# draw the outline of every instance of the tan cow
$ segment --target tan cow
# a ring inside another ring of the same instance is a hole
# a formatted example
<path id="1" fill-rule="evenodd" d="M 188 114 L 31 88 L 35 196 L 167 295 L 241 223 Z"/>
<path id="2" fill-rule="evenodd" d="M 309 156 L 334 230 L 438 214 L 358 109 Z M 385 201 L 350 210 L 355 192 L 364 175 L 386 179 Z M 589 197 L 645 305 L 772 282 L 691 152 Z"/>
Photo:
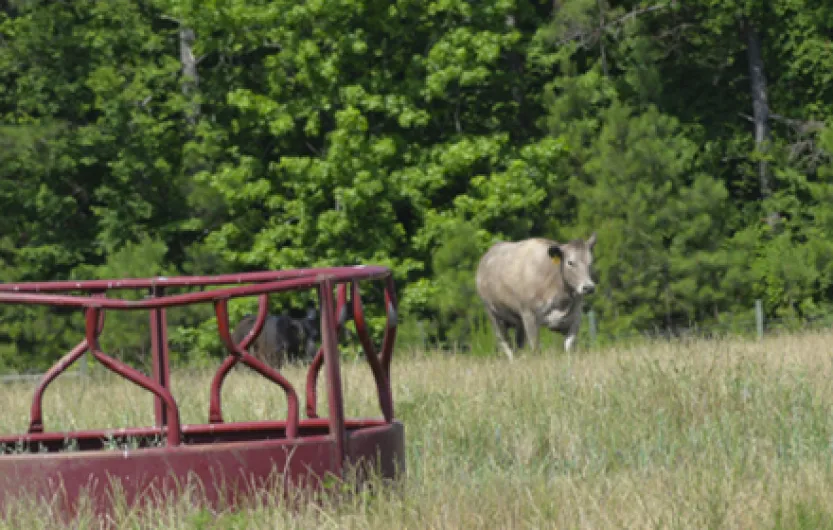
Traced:
<path id="1" fill-rule="evenodd" d="M 533 352 L 538 349 L 538 331 L 541 326 L 565 334 L 565 350 L 570 351 L 576 339 L 582 316 L 583 297 L 596 289 L 590 273 L 593 261 L 593 248 L 596 242 L 595 231 L 586 241 L 577 239 L 564 244 L 542 238 L 535 238 L 514 242 L 500 242 L 493 245 L 481 258 L 476 272 L 476 289 L 483 302 L 500 347 L 510 360 L 514 358 L 507 334 L 508 327 L 515 328 L 517 348 L 522 349 L 526 338 Z"/>

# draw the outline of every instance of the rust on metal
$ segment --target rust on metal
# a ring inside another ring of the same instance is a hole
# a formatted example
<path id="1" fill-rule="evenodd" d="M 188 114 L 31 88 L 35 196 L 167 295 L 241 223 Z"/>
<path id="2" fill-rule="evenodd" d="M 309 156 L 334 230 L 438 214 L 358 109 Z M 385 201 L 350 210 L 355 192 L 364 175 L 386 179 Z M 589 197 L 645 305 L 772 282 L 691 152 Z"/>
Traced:
<path id="1" fill-rule="evenodd" d="M 404 471 L 404 427 L 394 419 L 390 380 L 390 365 L 397 322 L 394 285 L 390 269 L 377 266 L 354 266 L 202 276 L 0 284 L 0 303 L 75 307 L 84 311 L 84 338 L 45 373 L 34 391 L 27 432 L 0 434 L 0 444 L 22 448 L 21 454 L 0 454 L 0 505 L 28 492 L 47 499 L 59 494 L 64 506 L 71 513 L 86 494 L 98 511 L 107 509 L 112 498 L 108 489 L 112 480 L 118 481 L 128 503 L 141 501 L 152 491 L 171 493 L 190 479 L 199 479 L 206 501 L 214 507 L 234 506 L 240 496 L 269 485 L 278 475 L 284 486 L 318 485 L 327 473 L 341 478 L 346 464 L 376 465 L 384 477 L 392 478 Z M 46 430 L 42 406 L 45 389 L 88 351 L 105 367 L 154 395 L 155 423 L 151 426 L 60 432 Z M 227 354 L 211 382 L 207 423 L 183 425 L 171 385 L 166 308 L 199 303 L 214 303 L 218 332 Z M 269 294 L 296 289 L 317 289 L 321 318 L 321 345 L 306 373 L 306 419 L 300 419 L 298 394 L 292 384 L 276 369 L 248 354 L 248 347 L 262 331 L 268 312 Z M 220 396 L 226 374 L 240 362 L 279 386 L 287 396 L 287 417 L 255 422 L 224 422 Z M 382 418 L 345 418 L 337 337 L 345 326 L 347 307 L 352 307 L 357 334 L 376 383 Z M 108 310 L 146 310 L 150 320 L 152 373 L 148 376 L 103 352 L 99 344 Z M 386 323 L 381 349 L 378 354 L 369 336 L 358 282 L 371 280 L 383 283 Z M 231 339 L 228 300 L 245 296 L 258 296 L 258 314 L 252 330 L 237 344 Z M 316 407 L 318 374 L 325 365 L 329 418 L 319 418 Z M 142 300 L 124 300 L 113 294 L 121 290 L 144 290 L 148 295 Z M 132 442 L 131 449 L 107 450 L 107 441 Z M 169 295 L 170 288 L 190 288 L 196 291 Z"/>

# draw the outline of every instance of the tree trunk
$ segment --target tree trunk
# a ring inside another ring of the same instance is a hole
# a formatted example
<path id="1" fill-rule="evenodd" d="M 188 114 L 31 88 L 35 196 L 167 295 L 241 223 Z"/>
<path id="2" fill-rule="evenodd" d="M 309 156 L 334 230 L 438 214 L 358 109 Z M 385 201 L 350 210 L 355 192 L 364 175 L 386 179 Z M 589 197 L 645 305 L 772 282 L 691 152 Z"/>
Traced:
<path id="1" fill-rule="evenodd" d="M 179 33 L 180 43 L 180 57 L 182 68 L 183 81 L 182 90 L 189 103 L 189 108 L 186 112 L 186 118 L 190 126 L 195 126 L 200 114 L 199 104 L 192 100 L 198 86 L 199 82 L 197 67 L 197 61 L 193 52 L 193 45 L 195 41 L 195 31 L 189 28 L 181 28 Z"/>
<path id="2" fill-rule="evenodd" d="M 517 116 L 520 121 L 521 109 L 524 102 L 524 91 L 522 86 L 523 74 L 523 56 L 515 51 L 508 51 L 509 68 L 514 78 L 511 90 L 513 99 L 518 106 L 518 112 Z M 505 25 L 510 32 L 516 28 L 516 20 L 514 15 L 507 15 Z M 518 126 L 523 126 L 519 122 Z"/>
<path id="3" fill-rule="evenodd" d="M 597 3 L 599 11 L 599 36 L 600 58 L 604 77 L 608 77 L 608 70 L 606 52 L 604 41 L 605 26 L 604 7 L 603 0 L 598 0 Z"/>
<path id="4" fill-rule="evenodd" d="M 742 23 L 747 41 L 747 52 L 750 81 L 750 90 L 753 103 L 753 118 L 756 152 L 762 158 L 759 162 L 759 178 L 761 195 L 764 199 L 772 193 L 772 186 L 767 161 L 763 158 L 768 150 L 770 139 L 770 133 L 768 122 L 770 115 L 765 72 L 761 49 L 762 49 L 760 35 L 757 29 L 751 21 L 744 19 Z M 780 219 L 778 212 L 768 212 L 767 217 L 767 223 L 773 227 Z"/>
<path id="5" fill-rule="evenodd" d="M 747 47 L 748 65 L 750 80 L 750 90 L 753 103 L 753 117 L 756 151 L 762 155 L 766 153 L 769 141 L 769 129 L 768 124 L 769 112 L 766 81 L 763 61 L 762 57 L 760 36 L 753 24 L 746 19 L 743 23 L 747 40 Z M 765 197 L 771 193 L 771 184 L 769 179 L 768 166 L 766 160 L 760 160 L 759 165 L 759 175 L 761 194 Z"/>

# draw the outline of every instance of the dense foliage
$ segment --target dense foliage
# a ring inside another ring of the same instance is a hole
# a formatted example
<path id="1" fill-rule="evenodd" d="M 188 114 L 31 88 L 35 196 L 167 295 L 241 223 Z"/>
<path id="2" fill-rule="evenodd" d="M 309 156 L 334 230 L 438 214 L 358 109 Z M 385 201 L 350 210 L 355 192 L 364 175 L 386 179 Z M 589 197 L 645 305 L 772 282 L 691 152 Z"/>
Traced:
<path id="1" fill-rule="evenodd" d="M 769 315 L 809 317 L 829 311 L 833 298 L 833 82 L 833 5 L 819 0 L 609 0 L 407 0 L 253 1 L 133 0 L 50 2 L 19 0 L 0 7 L 0 281 L 205 273 L 362 263 L 388 264 L 395 271 L 405 315 L 439 319 L 441 336 L 464 337 L 477 310 L 471 277 L 477 258 L 493 241 L 541 235 L 562 240 L 598 231 L 597 272 L 601 290 L 590 302 L 607 330 L 620 330 L 719 322 L 750 309 L 753 298 L 762 298 Z M 2 312 L 0 363 L 15 368 L 51 360 L 79 332 L 79 319 L 37 308 Z M 174 329 L 179 351 L 188 356 L 212 349 L 210 311 L 183 314 Z M 46 337 L 49 343 L 33 352 L 32 341 Z"/>

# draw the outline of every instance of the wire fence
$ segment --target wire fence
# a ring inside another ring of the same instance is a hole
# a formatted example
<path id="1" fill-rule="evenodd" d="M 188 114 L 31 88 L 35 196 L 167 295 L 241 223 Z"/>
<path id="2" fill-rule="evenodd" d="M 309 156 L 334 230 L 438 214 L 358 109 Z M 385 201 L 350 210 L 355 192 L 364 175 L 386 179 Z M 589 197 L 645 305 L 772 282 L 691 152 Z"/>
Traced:
<path id="1" fill-rule="evenodd" d="M 766 318 L 761 300 L 756 300 L 748 314 L 725 315 L 721 322 L 702 324 L 696 322 L 678 323 L 637 330 L 608 329 L 593 310 L 587 312 L 584 316 L 577 343 L 579 347 L 600 347 L 644 341 L 681 341 L 697 339 L 748 338 L 753 339 L 794 333 L 825 330 L 833 328 L 833 314 L 808 318 Z M 484 317 L 473 319 L 463 341 L 446 340 L 442 341 L 436 339 L 436 325 L 428 321 L 418 322 L 411 332 L 398 335 L 397 345 L 415 349 L 438 350 L 449 352 L 492 352 L 496 347 L 493 330 Z M 559 347 L 565 338 L 559 334 L 551 333 L 542 330 L 539 337 L 542 348 Z M 509 340 L 515 339 L 510 331 Z"/>
<path id="2" fill-rule="evenodd" d="M 657 326 L 653 329 L 636 332 L 613 333 L 600 330 L 596 316 L 592 311 L 588 313 L 588 339 L 593 344 L 627 341 L 637 338 L 652 340 L 664 339 L 668 340 L 692 338 L 754 337 L 760 339 L 768 336 L 807 331 L 817 331 L 833 328 L 833 315 L 816 316 L 807 318 L 767 318 L 764 313 L 762 300 L 755 300 L 753 316 L 728 318 L 723 322 L 700 325 L 695 323 L 685 326 L 678 325 L 661 327 Z"/>
<path id="3" fill-rule="evenodd" d="M 661 327 L 635 332 L 611 332 L 599 330 L 588 332 L 588 341 L 592 344 L 603 344 L 623 342 L 636 339 L 655 340 L 663 340 L 702 339 L 735 337 L 756 338 L 761 339 L 767 336 L 779 335 L 807 331 L 816 331 L 833 328 L 833 317 L 820 317 L 807 319 L 793 319 L 785 318 L 767 319 L 762 323 L 754 318 L 735 320 L 730 323 L 721 323 L 706 325 L 694 325 L 687 327 Z"/>

